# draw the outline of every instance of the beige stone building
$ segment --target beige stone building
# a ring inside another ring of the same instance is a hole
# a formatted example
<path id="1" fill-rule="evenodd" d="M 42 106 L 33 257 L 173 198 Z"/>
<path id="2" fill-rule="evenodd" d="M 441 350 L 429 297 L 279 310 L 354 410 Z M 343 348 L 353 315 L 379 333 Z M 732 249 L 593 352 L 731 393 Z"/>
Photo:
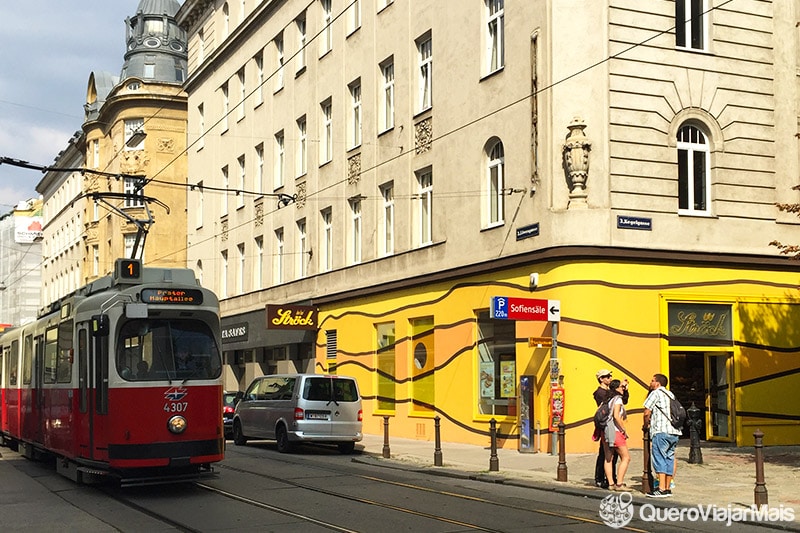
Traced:
<path id="1" fill-rule="evenodd" d="M 501 446 L 532 447 L 533 428 L 567 424 L 570 450 L 589 449 L 596 369 L 607 368 L 632 382 L 631 416 L 638 416 L 652 373 L 665 372 L 684 402 L 699 406 L 703 438 L 744 443 L 758 424 L 777 442 L 800 442 L 798 410 L 773 401 L 775 387 L 797 387 L 800 372 L 790 356 L 800 344 L 796 328 L 798 267 L 781 257 L 769 241 L 796 242 L 798 218 L 777 211 L 775 202 L 797 201 L 798 150 L 797 3 L 706 0 L 656 2 L 529 0 L 228 1 L 186 0 L 176 18 L 188 34 L 188 221 L 187 263 L 222 300 L 228 388 L 244 388 L 255 374 L 292 369 L 355 374 L 365 397 L 365 431 L 380 433 L 384 415 L 392 417 L 393 435 L 430 439 L 435 415 L 443 419 L 445 439 L 485 444 L 492 419 L 498 424 Z M 267 327 L 266 305 L 308 305 L 318 312 L 315 330 L 288 332 Z M 523 310 L 546 310 L 509 319 L 507 302 Z"/>

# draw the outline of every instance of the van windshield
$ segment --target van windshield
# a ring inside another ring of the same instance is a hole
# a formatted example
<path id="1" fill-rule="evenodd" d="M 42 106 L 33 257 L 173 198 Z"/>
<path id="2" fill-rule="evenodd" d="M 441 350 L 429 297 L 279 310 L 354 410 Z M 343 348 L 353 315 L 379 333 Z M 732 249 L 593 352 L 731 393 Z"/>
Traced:
<path id="1" fill-rule="evenodd" d="M 304 386 L 302 397 L 307 400 L 315 401 L 354 402 L 358 401 L 358 393 L 356 384 L 354 380 L 348 379 L 325 377 L 312 377 L 306 379 Z"/>

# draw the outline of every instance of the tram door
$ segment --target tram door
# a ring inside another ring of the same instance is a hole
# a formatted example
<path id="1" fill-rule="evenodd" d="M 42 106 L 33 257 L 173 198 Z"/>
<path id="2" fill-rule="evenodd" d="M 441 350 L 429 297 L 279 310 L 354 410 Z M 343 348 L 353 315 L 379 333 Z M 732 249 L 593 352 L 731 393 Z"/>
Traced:
<path id="1" fill-rule="evenodd" d="M 78 401 L 79 409 L 76 419 L 77 423 L 76 436 L 78 457 L 93 459 L 92 448 L 92 396 L 90 392 L 90 375 L 91 347 L 89 331 L 89 323 L 80 323 L 77 328 L 77 343 L 78 349 L 77 354 L 78 372 Z"/>
<path id="2" fill-rule="evenodd" d="M 35 337 L 34 350 L 34 364 L 31 387 L 33 392 L 31 400 L 32 417 L 35 423 L 33 438 L 34 442 L 42 443 L 43 439 L 45 419 L 44 399 L 45 391 L 43 388 L 44 375 L 45 339 L 41 334 Z"/>

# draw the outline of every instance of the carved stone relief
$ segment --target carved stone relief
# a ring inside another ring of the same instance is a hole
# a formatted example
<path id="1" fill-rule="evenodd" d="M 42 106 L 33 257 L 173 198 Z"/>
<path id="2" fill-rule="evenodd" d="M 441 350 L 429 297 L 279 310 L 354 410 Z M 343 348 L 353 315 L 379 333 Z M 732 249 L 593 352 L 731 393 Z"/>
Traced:
<path id="1" fill-rule="evenodd" d="M 432 127 L 432 117 L 429 117 L 415 124 L 415 154 L 418 155 L 426 152 L 430 150 L 433 138 Z"/>

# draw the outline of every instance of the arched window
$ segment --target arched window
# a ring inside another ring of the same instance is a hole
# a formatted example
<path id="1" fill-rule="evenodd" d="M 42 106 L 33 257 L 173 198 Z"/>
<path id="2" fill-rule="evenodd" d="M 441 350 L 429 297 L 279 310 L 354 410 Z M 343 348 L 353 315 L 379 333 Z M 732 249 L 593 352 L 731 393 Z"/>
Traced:
<path id="1" fill-rule="evenodd" d="M 487 195 L 488 201 L 486 213 L 487 213 L 487 226 L 502 225 L 504 220 L 503 198 L 504 178 L 504 151 L 502 142 L 499 140 L 489 146 L 487 153 L 488 157 L 487 180 Z"/>
<path id="2" fill-rule="evenodd" d="M 678 132 L 677 139 L 678 161 L 678 181 L 679 213 L 686 214 L 710 214 L 710 169 L 709 144 L 703 132 L 695 126 L 689 125 L 683 125 Z"/>

